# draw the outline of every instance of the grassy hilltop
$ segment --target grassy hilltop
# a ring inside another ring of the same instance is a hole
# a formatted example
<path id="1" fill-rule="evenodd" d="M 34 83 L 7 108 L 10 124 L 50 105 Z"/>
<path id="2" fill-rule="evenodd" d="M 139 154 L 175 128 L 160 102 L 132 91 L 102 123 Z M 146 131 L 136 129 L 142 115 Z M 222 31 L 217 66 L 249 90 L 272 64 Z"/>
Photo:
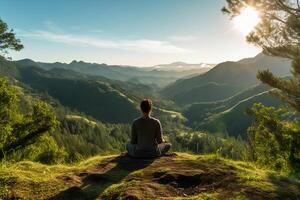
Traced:
<path id="1" fill-rule="evenodd" d="M 123 156 L 97 156 L 75 165 L 57 165 L 49 166 L 27 161 L 20 162 L 6 167 L 2 167 L 0 174 L 0 183 L 1 198 L 6 199 L 300 199 L 300 183 L 294 180 L 276 175 L 274 172 L 261 170 L 248 163 L 227 160 L 214 155 L 193 155 L 185 153 L 176 153 L 176 154 L 154 160 L 137 160 Z"/>

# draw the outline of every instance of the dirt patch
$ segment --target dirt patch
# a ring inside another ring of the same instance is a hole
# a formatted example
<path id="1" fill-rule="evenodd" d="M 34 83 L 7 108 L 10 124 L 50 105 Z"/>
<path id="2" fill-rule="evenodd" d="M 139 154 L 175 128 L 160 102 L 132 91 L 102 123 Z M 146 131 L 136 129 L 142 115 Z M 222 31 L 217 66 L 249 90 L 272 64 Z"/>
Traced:
<path id="1" fill-rule="evenodd" d="M 189 175 L 177 174 L 164 174 L 163 176 L 158 179 L 158 182 L 162 184 L 171 184 L 171 182 L 173 186 L 176 185 L 177 187 L 184 188 L 194 187 L 201 184 L 202 181 L 201 176 L 202 178 L 202 174 Z"/>
<path id="2" fill-rule="evenodd" d="M 198 171 L 189 170 L 191 171 L 184 171 L 180 172 L 178 170 L 174 172 L 157 172 L 153 173 L 154 181 L 158 182 L 158 183 L 166 185 L 166 184 L 171 186 L 177 189 L 177 194 L 187 195 L 191 195 L 199 193 L 205 191 L 211 191 L 215 190 L 219 188 L 224 189 L 228 187 L 230 183 L 235 181 L 235 174 L 228 172 L 230 173 L 218 172 L 220 173 L 206 172 L 200 170 Z"/>

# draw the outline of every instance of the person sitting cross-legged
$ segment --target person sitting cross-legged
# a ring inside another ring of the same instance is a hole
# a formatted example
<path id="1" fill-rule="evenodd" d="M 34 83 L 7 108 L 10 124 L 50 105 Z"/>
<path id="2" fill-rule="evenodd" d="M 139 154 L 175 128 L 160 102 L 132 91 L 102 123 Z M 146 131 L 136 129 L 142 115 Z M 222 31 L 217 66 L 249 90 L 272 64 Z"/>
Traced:
<path id="1" fill-rule="evenodd" d="M 144 158 L 152 158 L 161 156 L 167 153 L 171 149 L 171 144 L 164 141 L 162 133 L 162 127 L 160 121 L 150 116 L 152 109 L 152 102 L 150 99 L 146 99 L 141 102 L 140 107 L 143 115 L 139 118 L 138 118 L 133 121 L 131 133 L 132 133 L 131 137 L 131 141 L 126 147 L 128 154 L 133 157 Z"/>

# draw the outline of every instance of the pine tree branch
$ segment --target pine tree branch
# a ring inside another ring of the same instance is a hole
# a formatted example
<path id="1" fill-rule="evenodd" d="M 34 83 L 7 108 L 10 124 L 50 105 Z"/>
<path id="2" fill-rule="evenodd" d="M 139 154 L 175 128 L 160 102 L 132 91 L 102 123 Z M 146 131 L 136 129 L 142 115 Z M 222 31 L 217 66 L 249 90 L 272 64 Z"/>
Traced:
<path id="1" fill-rule="evenodd" d="M 275 20 L 284 24 L 287 24 L 287 21 L 285 21 L 282 19 L 281 19 L 275 15 L 273 14 L 265 13 L 265 15 L 267 15 L 270 19 Z"/>
<path id="2" fill-rule="evenodd" d="M 294 8 L 287 5 L 281 0 L 275 0 L 276 4 L 282 9 L 288 13 L 295 16 L 299 16 L 300 9 L 298 8 Z"/>

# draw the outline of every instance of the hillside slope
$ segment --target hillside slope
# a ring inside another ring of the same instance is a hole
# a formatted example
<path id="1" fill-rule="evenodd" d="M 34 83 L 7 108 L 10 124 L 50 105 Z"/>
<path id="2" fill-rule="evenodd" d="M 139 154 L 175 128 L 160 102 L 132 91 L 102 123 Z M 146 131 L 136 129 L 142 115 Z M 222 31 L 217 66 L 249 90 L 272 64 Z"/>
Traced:
<path id="1" fill-rule="evenodd" d="M 221 99 L 225 99 L 237 93 L 240 89 L 240 87 L 236 87 L 231 85 L 214 83 L 209 82 L 191 89 L 187 89 L 187 90 L 181 93 L 174 96 L 173 98 L 176 102 L 177 104 L 182 106 L 193 103 L 198 102 L 211 102 L 218 101 Z"/>
<path id="2" fill-rule="evenodd" d="M 252 120 L 250 116 L 246 114 L 246 110 L 252 107 L 256 103 L 261 103 L 267 106 L 277 106 L 282 105 L 280 101 L 268 93 L 271 88 L 263 84 L 258 85 L 243 91 L 231 97 L 221 101 L 213 102 L 208 102 L 196 103 L 186 107 L 183 114 L 187 119 L 186 124 L 189 126 L 199 130 L 213 132 L 211 133 L 219 132 L 228 134 L 232 136 L 239 136 L 246 137 L 246 130 L 251 124 Z"/>
<path id="3" fill-rule="evenodd" d="M 75 166 L 65 166 L 61 165 L 49 166 L 39 164 L 31 162 L 21 162 L 5 168 L 0 171 L 0 189 L 3 199 L 50 199 L 54 200 L 61 199 L 120 199 L 253 199 L 257 200 L 262 199 L 300 199 L 300 183 L 294 180 L 278 176 L 271 172 L 260 170 L 249 164 L 242 162 L 231 161 L 214 156 L 201 155 L 197 156 L 188 154 L 179 153 L 153 160 L 140 160 L 129 158 L 125 156 L 110 156 L 94 157 Z"/>
<path id="4" fill-rule="evenodd" d="M 271 95 L 267 92 L 263 92 L 245 99 L 241 101 L 232 107 L 224 111 L 217 114 L 213 115 L 208 118 L 197 127 L 197 129 L 202 130 L 208 131 L 214 133 L 218 132 L 227 133 L 231 136 L 240 136 L 243 138 L 247 138 L 247 129 L 251 124 L 253 120 L 251 116 L 246 113 L 247 109 L 251 108 L 255 103 L 261 103 L 266 106 L 276 106 L 280 105 L 280 101 Z"/>
<path id="5" fill-rule="evenodd" d="M 195 103 L 185 107 L 183 114 L 187 117 L 188 121 L 188 124 L 192 126 L 194 123 L 198 123 L 202 121 L 206 118 L 211 116 L 211 115 L 219 113 L 224 111 L 234 106 L 240 102 L 253 96 L 269 90 L 271 88 L 263 84 L 260 84 L 255 86 L 248 89 L 242 91 L 234 95 L 229 98 L 219 101 L 211 102 L 203 102 Z"/>
<path id="6" fill-rule="evenodd" d="M 138 116 L 138 110 L 135 106 L 134 102 L 121 92 L 113 87 L 109 82 L 100 80 L 93 80 L 77 78 L 61 77 L 38 68 L 30 67 L 22 67 L 18 69 L 22 77 L 19 80 L 28 85 L 39 92 L 43 92 L 48 94 L 58 100 L 63 105 L 85 113 L 99 120 L 106 122 L 118 123 L 121 122 L 131 122 L 128 120 Z M 116 104 L 118 108 L 110 106 Z"/>
<path id="7" fill-rule="evenodd" d="M 160 92 L 164 95 L 172 99 L 177 103 L 184 105 L 204 101 L 217 101 L 232 96 L 234 92 L 240 91 L 258 83 L 259 81 L 256 77 L 258 70 L 263 70 L 268 69 L 278 76 L 285 76 L 290 74 L 290 61 L 286 59 L 268 56 L 260 54 L 255 57 L 241 60 L 237 62 L 225 62 L 219 64 L 206 73 L 187 79 L 183 79 L 179 80 L 165 88 Z M 209 83 L 215 83 L 215 87 L 220 87 L 220 89 L 215 88 L 212 92 L 214 95 L 207 93 L 211 87 Z M 227 87 L 223 87 L 225 83 Z"/>

